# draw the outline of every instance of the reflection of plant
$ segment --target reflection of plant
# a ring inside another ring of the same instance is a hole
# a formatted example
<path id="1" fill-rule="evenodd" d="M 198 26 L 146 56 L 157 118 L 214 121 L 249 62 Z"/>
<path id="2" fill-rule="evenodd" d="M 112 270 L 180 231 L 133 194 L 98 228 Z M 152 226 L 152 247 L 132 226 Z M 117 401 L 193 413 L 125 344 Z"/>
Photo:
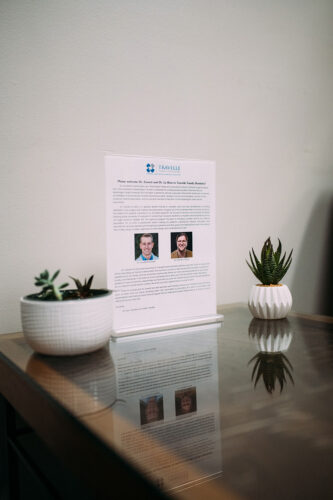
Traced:
<path id="1" fill-rule="evenodd" d="M 277 250 L 275 252 L 269 237 L 264 243 L 261 252 L 261 262 L 257 257 L 252 247 L 252 254 L 249 252 L 251 264 L 247 261 L 248 266 L 260 282 L 264 285 L 269 285 L 278 284 L 289 269 L 292 260 L 291 258 L 293 250 L 292 249 L 286 261 L 286 254 L 285 252 L 281 260 L 282 246 L 280 239 Z"/>
<path id="2" fill-rule="evenodd" d="M 289 369 L 293 370 L 292 366 L 287 357 L 282 352 L 271 353 L 263 352 L 259 352 L 249 361 L 249 365 L 255 359 L 255 363 L 253 368 L 251 380 L 255 379 L 254 388 L 256 386 L 261 376 L 262 376 L 266 389 L 270 394 L 274 393 L 276 381 L 280 384 L 280 394 L 282 391 L 284 386 L 287 382 L 286 374 L 294 385 L 294 381 Z"/>
<path id="3" fill-rule="evenodd" d="M 29 375 L 43 387 L 47 387 L 50 392 L 59 399 L 76 414 L 81 416 L 95 413 L 114 406 L 120 400 L 116 399 L 117 394 L 116 375 L 114 361 L 107 346 L 106 346 L 94 352 L 77 356 L 46 356 L 35 353 L 31 355 L 27 364 L 26 370 Z"/>

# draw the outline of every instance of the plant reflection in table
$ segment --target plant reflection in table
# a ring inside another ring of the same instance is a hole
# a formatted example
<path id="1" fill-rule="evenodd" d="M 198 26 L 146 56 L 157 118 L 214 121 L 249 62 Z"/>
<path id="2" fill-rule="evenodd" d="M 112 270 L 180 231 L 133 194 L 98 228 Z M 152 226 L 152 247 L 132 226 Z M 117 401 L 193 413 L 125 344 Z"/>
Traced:
<path id="1" fill-rule="evenodd" d="M 81 416 L 95 413 L 103 409 L 112 408 L 118 400 L 116 396 L 116 376 L 114 363 L 108 347 L 105 347 L 93 353 L 86 354 L 75 356 L 61 356 L 55 357 L 35 353 L 31 355 L 27 364 L 26 372 L 42 386 L 44 386 L 52 395 L 58 399 L 73 412 L 77 415 Z"/>
<path id="2" fill-rule="evenodd" d="M 262 376 L 265 386 L 268 393 L 273 394 L 277 383 L 280 385 L 280 394 L 289 379 L 294 384 L 292 374 L 293 368 L 287 357 L 284 353 L 289 349 L 293 335 L 288 319 L 274 320 L 259 320 L 254 317 L 249 326 L 249 336 L 254 340 L 259 351 L 249 362 L 248 364 L 254 363 L 251 380 L 254 381 L 254 388 Z"/>

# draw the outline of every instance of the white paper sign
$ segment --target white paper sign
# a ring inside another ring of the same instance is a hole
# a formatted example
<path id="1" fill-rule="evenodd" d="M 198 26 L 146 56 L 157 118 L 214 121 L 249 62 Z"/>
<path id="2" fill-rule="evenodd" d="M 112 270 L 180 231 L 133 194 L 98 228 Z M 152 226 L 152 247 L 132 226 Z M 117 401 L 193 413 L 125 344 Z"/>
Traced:
<path id="1" fill-rule="evenodd" d="M 114 291 L 113 302 L 114 332 L 118 335 L 157 328 L 165 328 L 195 322 L 215 321 L 222 318 L 216 316 L 215 241 L 215 163 L 211 161 L 179 160 L 160 158 L 107 155 L 105 159 L 106 176 L 107 238 L 107 286 Z"/>

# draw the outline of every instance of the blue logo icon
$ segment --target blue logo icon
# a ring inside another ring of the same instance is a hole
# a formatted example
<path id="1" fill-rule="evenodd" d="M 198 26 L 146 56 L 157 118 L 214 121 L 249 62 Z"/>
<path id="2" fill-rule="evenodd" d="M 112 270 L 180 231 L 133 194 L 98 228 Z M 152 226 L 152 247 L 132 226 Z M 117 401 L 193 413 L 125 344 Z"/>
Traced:
<path id="1" fill-rule="evenodd" d="M 154 164 L 149 164 L 149 162 L 146 166 L 146 169 L 147 173 L 154 173 L 155 169 L 155 168 Z"/>

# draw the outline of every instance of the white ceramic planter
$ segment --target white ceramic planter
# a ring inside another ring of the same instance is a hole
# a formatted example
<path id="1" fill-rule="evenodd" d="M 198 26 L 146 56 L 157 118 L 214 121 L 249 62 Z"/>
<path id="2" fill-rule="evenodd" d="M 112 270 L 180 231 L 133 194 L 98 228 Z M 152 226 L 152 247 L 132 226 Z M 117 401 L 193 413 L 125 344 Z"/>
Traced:
<path id="1" fill-rule="evenodd" d="M 290 310 L 292 305 L 292 297 L 288 287 L 284 285 L 267 286 L 261 285 L 253 285 L 250 291 L 248 306 L 252 314 L 255 318 L 266 319 L 281 319 L 286 317 Z"/>
<path id="2" fill-rule="evenodd" d="M 73 355 L 82 354 L 94 351 L 102 347 L 110 339 L 112 324 L 111 291 L 106 294 L 98 297 L 81 300 L 49 301 L 40 301 L 27 298 L 21 298 L 21 318 L 24 335 L 30 346 L 36 351 L 43 354 L 58 355 Z"/>

